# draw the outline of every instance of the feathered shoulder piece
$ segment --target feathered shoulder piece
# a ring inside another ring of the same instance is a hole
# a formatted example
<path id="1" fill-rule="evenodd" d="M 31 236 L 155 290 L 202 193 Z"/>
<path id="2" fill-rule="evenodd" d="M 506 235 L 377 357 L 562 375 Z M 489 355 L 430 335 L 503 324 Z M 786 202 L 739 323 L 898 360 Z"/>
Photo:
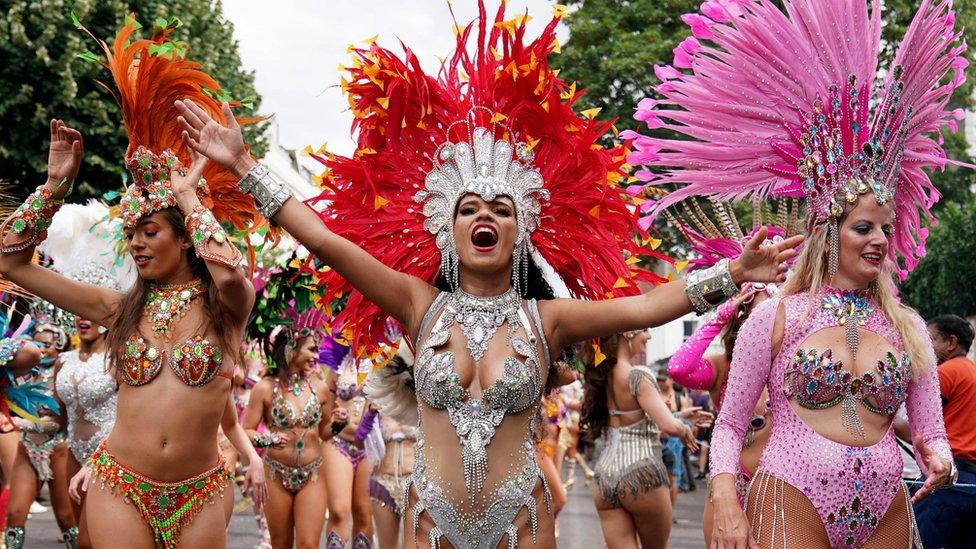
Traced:
<path id="1" fill-rule="evenodd" d="M 115 86 L 101 85 L 113 95 L 122 110 L 124 126 L 129 138 L 125 161 L 134 181 L 121 200 L 123 221 L 131 228 L 144 215 L 177 205 L 169 179 L 169 170 L 190 166 L 190 152 L 182 140 L 175 100 L 191 99 L 218 122 L 225 122 L 219 98 L 226 95 L 215 80 L 202 69 L 201 65 L 185 58 L 189 48 L 186 43 L 174 41 L 169 35 L 182 24 L 175 18 L 154 25 L 148 39 L 135 36 L 141 27 L 130 14 L 110 46 L 104 41 L 95 37 L 75 19 L 75 25 L 94 37 L 106 55 L 104 60 L 88 52 L 85 57 L 96 60 L 111 72 Z M 229 171 L 210 161 L 204 171 L 204 182 L 197 191 L 202 203 L 212 211 L 217 219 L 243 229 L 258 219 L 253 200 L 238 190 L 236 179 Z"/>
<path id="2" fill-rule="evenodd" d="M 954 129 L 963 112 L 947 108 L 953 90 L 962 84 L 966 61 L 950 0 L 922 0 L 885 77 L 877 79 L 881 34 L 881 0 L 784 0 L 782 10 L 772 0 L 717 0 L 703 3 L 701 12 L 682 16 L 694 33 L 675 50 L 674 66 L 654 67 L 661 82 L 656 89 L 662 101 L 642 100 L 635 116 L 651 129 L 662 128 L 678 133 L 681 139 L 652 137 L 634 141 L 644 152 L 646 164 L 661 173 L 655 184 L 674 184 L 679 188 L 658 204 L 658 212 L 695 194 L 733 200 L 748 197 L 788 196 L 808 198 L 810 225 L 837 219 L 861 194 L 872 192 L 880 203 L 893 200 L 897 223 L 891 252 L 904 277 L 923 254 L 930 209 L 939 197 L 926 171 L 947 166 L 940 132 L 945 126 Z"/>
<path id="3" fill-rule="evenodd" d="M 322 183 L 325 192 L 308 203 L 318 209 L 329 228 L 360 246 L 388 266 L 430 282 L 452 269 L 453 237 L 450 225 L 458 197 L 466 191 L 487 197 L 513 194 L 520 229 L 514 265 L 530 257 L 544 272 L 551 268 L 574 298 L 598 299 L 637 293 L 637 281 L 660 282 L 656 275 L 633 268 L 637 254 L 658 256 L 640 245 L 636 212 L 623 190 L 628 149 L 621 145 L 606 147 L 601 141 L 613 127 L 594 118 L 596 111 L 577 113 L 573 106 L 582 92 L 560 80 L 547 58 L 558 49 L 555 33 L 561 9 L 534 41 L 526 38 L 526 14 L 506 21 L 504 1 L 492 17 L 479 0 L 479 17 L 470 24 L 456 27 L 456 49 L 448 55 L 437 74 L 426 74 L 409 46 L 399 55 L 375 43 L 352 49 L 353 61 L 341 83 L 355 118 L 352 124 L 358 147 L 350 158 L 327 153 L 315 156 L 327 167 Z M 332 271 L 321 278 L 330 293 L 351 292 L 346 309 L 335 318 L 342 329 L 351 329 L 356 349 L 394 344 L 384 336 L 386 316 Z"/>

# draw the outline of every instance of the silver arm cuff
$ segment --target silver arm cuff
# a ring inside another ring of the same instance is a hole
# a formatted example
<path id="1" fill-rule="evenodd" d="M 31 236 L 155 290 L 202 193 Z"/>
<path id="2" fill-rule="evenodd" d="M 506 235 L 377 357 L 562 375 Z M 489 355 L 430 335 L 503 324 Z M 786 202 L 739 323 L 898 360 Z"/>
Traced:
<path id="1" fill-rule="evenodd" d="M 733 282 L 728 265 L 728 259 L 723 259 L 717 264 L 709 268 L 691 273 L 686 278 L 686 284 L 685 291 L 696 311 L 701 314 L 716 307 L 726 300 L 738 294 L 739 289 Z"/>
<path id="2" fill-rule="evenodd" d="M 240 181 L 237 186 L 243 193 L 251 195 L 254 199 L 258 210 L 264 217 L 271 219 L 292 195 L 289 188 L 271 177 L 268 168 L 261 164 L 256 164 Z"/>

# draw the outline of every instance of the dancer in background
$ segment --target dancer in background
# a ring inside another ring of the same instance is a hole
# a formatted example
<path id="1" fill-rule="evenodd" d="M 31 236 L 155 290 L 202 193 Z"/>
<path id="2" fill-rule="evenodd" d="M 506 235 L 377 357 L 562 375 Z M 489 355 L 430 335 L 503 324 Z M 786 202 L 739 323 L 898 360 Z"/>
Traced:
<path id="1" fill-rule="evenodd" d="M 585 394 L 581 421 L 584 437 L 591 442 L 604 435 L 607 442 L 594 467 L 596 482 L 593 492 L 594 502 L 600 518 L 605 542 L 610 549 L 636 548 L 638 541 L 643 548 L 666 547 L 671 527 L 672 506 L 669 495 L 669 477 L 663 461 L 660 437 L 663 432 L 674 437 L 690 449 L 697 449 L 692 425 L 706 426 L 711 424 L 712 415 L 693 408 L 686 408 L 681 414 L 672 414 L 661 395 L 654 374 L 648 367 L 631 363 L 633 355 L 642 352 L 648 336 L 646 331 L 604 337 L 588 363 L 585 378 Z"/>
<path id="2" fill-rule="evenodd" d="M 953 482 L 954 470 L 943 423 L 934 355 L 923 323 L 915 311 L 898 301 L 894 275 L 906 276 L 923 254 L 926 230 L 921 226 L 938 194 L 925 171 L 947 166 L 940 129 L 954 124 L 949 102 L 953 90 L 963 82 L 964 46 L 953 26 L 955 18 L 950 2 L 923 0 L 895 54 L 894 65 L 876 87 L 881 36 L 881 2 L 877 0 L 784 1 L 784 8 L 766 0 L 703 6 L 710 17 L 694 14 L 686 19 L 708 35 L 708 44 L 692 40 L 682 48 L 681 65 L 695 67 L 692 74 L 672 69 L 658 72 L 668 80 L 657 88 L 668 108 L 643 104 L 638 115 L 657 126 L 683 134 L 689 139 L 649 138 L 640 145 L 657 153 L 647 162 L 662 174 L 656 183 L 681 185 L 656 204 L 658 211 L 693 194 L 713 198 L 803 196 L 809 201 L 808 238 L 780 295 L 757 306 L 738 332 L 727 388 L 712 440 L 711 494 L 715 510 L 712 547 L 908 547 L 919 544 L 907 491 L 900 480 L 902 462 L 890 423 L 900 405 L 905 402 L 919 463 L 928 476 L 916 499 Z M 768 386 L 773 424 L 743 510 L 737 499 L 735 481 L 747 427 L 763 388 Z"/>

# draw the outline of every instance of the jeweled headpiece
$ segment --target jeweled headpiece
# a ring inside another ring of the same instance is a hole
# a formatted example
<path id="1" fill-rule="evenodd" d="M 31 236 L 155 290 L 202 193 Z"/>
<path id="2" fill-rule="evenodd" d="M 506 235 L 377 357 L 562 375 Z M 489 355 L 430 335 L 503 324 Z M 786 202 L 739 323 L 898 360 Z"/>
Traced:
<path id="1" fill-rule="evenodd" d="M 131 14 L 116 36 L 112 47 L 92 35 L 104 51 L 106 59 L 98 61 L 113 75 L 114 86 L 102 84 L 114 97 L 121 109 L 129 143 L 124 161 L 132 176 L 132 184 L 128 187 L 121 200 L 121 214 L 126 227 L 131 229 L 143 216 L 177 205 L 170 180 L 170 171 L 184 169 L 192 163 L 189 150 L 182 140 L 175 100 L 191 99 L 219 123 L 225 123 L 220 101 L 215 98 L 224 95 L 218 83 L 197 63 L 186 59 L 188 44 L 172 40 L 170 34 L 182 24 L 176 17 L 154 25 L 150 39 L 138 39 L 133 35 L 140 27 Z M 201 183 L 197 189 L 198 197 L 220 222 L 229 222 L 239 229 L 246 229 L 259 219 L 252 199 L 237 190 L 237 178 L 217 163 L 209 162 L 204 169 Z"/>
<path id="2" fill-rule="evenodd" d="M 541 208 L 540 200 L 548 199 L 549 192 L 544 188 L 542 174 L 530 164 L 535 156 L 526 142 L 511 143 L 503 136 L 512 134 L 508 128 L 498 123 L 478 124 L 479 113 L 486 120 L 491 118 L 492 112 L 481 107 L 470 110 L 465 119 L 449 126 L 446 132 L 448 140 L 435 150 L 432 169 L 425 178 L 425 188 L 417 193 L 413 199 L 422 204 L 425 218 L 424 228 L 433 235 L 441 255 L 441 272 L 455 289 L 459 287 L 458 274 L 458 254 L 453 232 L 454 213 L 461 198 L 469 194 L 474 194 L 489 202 L 503 196 L 510 198 L 514 204 L 517 222 L 513 272 L 517 292 L 525 292 L 520 286 L 528 278 L 522 269 L 527 269 L 531 234 L 538 227 Z M 462 140 L 455 142 L 449 140 L 457 130 Z"/>
<path id="3" fill-rule="evenodd" d="M 923 255 L 927 231 L 921 224 L 923 214 L 931 222 L 930 209 L 939 197 L 925 170 L 947 166 L 939 132 L 944 127 L 955 129 L 955 119 L 964 113 L 947 109 L 953 90 L 961 85 L 966 61 L 950 0 L 923 0 L 897 51 L 891 70 L 876 88 L 881 34 L 881 4 L 879 0 L 786 0 L 782 11 L 770 0 L 719 0 L 702 4 L 702 12 L 682 16 L 694 33 L 675 50 L 674 66 L 655 66 L 655 72 L 662 82 L 655 90 L 663 99 L 642 101 L 636 116 L 652 129 L 663 128 L 682 134 L 686 139 L 652 137 L 641 141 L 646 165 L 661 170 L 653 184 L 676 184 L 679 188 L 659 203 L 657 212 L 690 196 L 701 195 L 736 200 L 751 196 L 761 199 L 771 196 L 807 197 L 810 225 L 828 221 L 836 239 L 835 220 L 860 196 L 871 191 L 880 202 L 893 201 L 896 220 L 890 258 L 902 261 L 904 277 Z"/>
<path id="4" fill-rule="evenodd" d="M 505 2 L 501 2 L 493 18 L 479 1 L 479 17 L 473 23 L 458 27 L 455 50 L 449 54 L 436 74 L 426 73 L 409 47 L 399 55 L 374 43 L 351 49 L 354 57 L 342 84 L 352 108 L 357 151 L 348 157 L 325 153 L 313 155 L 328 168 L 321 181 L 324 192 L 310 202 L 331 230 L 360 246 L 389 267 L 433 284 L 442 272 L 451 286 L 458 286 L 456 247 L 451 233 L 457 200 L 469 191 L 482 197 L 509 196 L 515 203 L 519 234 L 513 259 L 513 286 L 521 286 L 530 261 L 562 282 L 570 296 L 593 299 L 638 293 L 637 280 L 656 283 L 664 279 L 635 267 L 635 255 L 658 256 L 632 235 L 641 234 L 635 207 L 625 193 L 627 147 L 602 144 L 612 125 L 595 119 L 596 111 L 577 112 L 573 106 L 582 93 L 561 80 L 547 59 L 558 48 L 555 32 L 562 11 L 558 11 L 536 40 L 526 39 L 525 16 L 505 21 Z M 319 277 L 327 295 L 350 294 L 345 308 L 335 318 L 334 332 L 350 331 L 353 347 L 358 351 L 396 343 L 386 335 L 386 315 L 331 270 Z"/>

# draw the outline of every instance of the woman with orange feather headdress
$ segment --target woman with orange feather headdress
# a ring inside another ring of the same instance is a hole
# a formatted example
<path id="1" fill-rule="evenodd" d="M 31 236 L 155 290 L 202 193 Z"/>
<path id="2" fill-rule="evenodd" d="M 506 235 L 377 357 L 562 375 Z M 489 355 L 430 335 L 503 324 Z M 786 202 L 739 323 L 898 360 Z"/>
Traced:
<path id="1" fill-rule="evenodd" d="M 672 282 L 638 296 L 637 280 L 663 281 L 632 267 L 638 255 L 654 255 L 631 239 L 641 231 L 621 186 L 627 149 L 599 144 L 611 125 L 576 113 L 572 106 L 580 94 L 560 80 L 547 61 L 554 48 L 558 13 L 535 41 L 526 40 L 525 17 L 505 21 L 503 2 L 493 19 L 480 1 L 479 18 L 458 31 L 457 47 L 436 76 L 426 74 L 409 48 L 401 57 L 375 44 L 356 51 L 350 80 L 344 83 L 357 121 L 358 149 L 352 157 L 322 156 L 329 171 L 324 194 L 308 206 L 323 208 L 319 213 L 295 200 L 263 167 L 247 157 L 239 129 L 225 126 L 190 101 L 178 103 L 189 146 L 240 175 L 240 188 L 254 196 L 262 214 L 273 219 L 334 270 L 320 279 L 330 293 L 353 290 L 344 309 L 335 319 L 337 329 L 347 330 L 359 357 L 389 341 L 384 329 L 388 316 L 396 320 L 418 353 L 414 371 L 420 421 L 415 465 L 404 503 L 409 542 L 434 547 L 554 546 L 554 530 L 547 489 L 535 461 L 531 435 L 553 357 L 566 345 L 594 337 L 661 324 L 736 292 L 735 282 L 776 280 L 797 239 L 760 249 L 762 234 L 748 245 L 742 256 L 690 282 Z M 330 532 L 329 548 L 344 546 L 344 533 Z"/>
<path id="2" fill-rule="evenodd" d="M 35 245 L 45 238 L 53 215 L 76 177 L 83 152 L 81 134 L 52 119 L 48 180 L 3 225 L 0 270 L 5 277 L 55 305 L 106 328 L 109 365 L 119 382 L 117 419 L 111 431 L 72 483 L 71 494 L 79 500 L 78 485 L 94 480 L 110 490 L 92 490 L 85 496 L 82 529 L 95 547 L 112 545 L 123 538 L 127 547 L 222 547 L 231 498 L 223 498 L 228 509 L 204 504 L 224 497 L 230 476 L 217 452 L 217 425 L 251 464 L 247 477 L 255 484 L 254 498 L 260 505 L 265 495 L 263 465 L 240 425 L 230 395 L 230 378 L 254 297 L 250 284 L 240 267 L 241 256 L 220 225 L 223 221 L 244 228 L 254 217 L 253 201 L 236 190 L 233 176 L 219 166 L 209 164 L 185 146 L 176 127 L 175 99 L 191 97 L 212 116 L 236 125 L 228 106 L 216 102 L 205 90 L 219 91 L 218 84 L 195 63 L 185 60 L 186 46 L 169 38 L 178 20 L 153 28 L 151 39 L 137 39 L 138 24 L 129 17 L 111 47 L 99 40 L 114 81 L 113 93 L 121 108 L 130 143 L 124 159 L 134 178 L 122 199 L 122 216 L 126 245 L 139 273 L 135 285 L 124 292 L 77 282 L 29 262 Z"/>

